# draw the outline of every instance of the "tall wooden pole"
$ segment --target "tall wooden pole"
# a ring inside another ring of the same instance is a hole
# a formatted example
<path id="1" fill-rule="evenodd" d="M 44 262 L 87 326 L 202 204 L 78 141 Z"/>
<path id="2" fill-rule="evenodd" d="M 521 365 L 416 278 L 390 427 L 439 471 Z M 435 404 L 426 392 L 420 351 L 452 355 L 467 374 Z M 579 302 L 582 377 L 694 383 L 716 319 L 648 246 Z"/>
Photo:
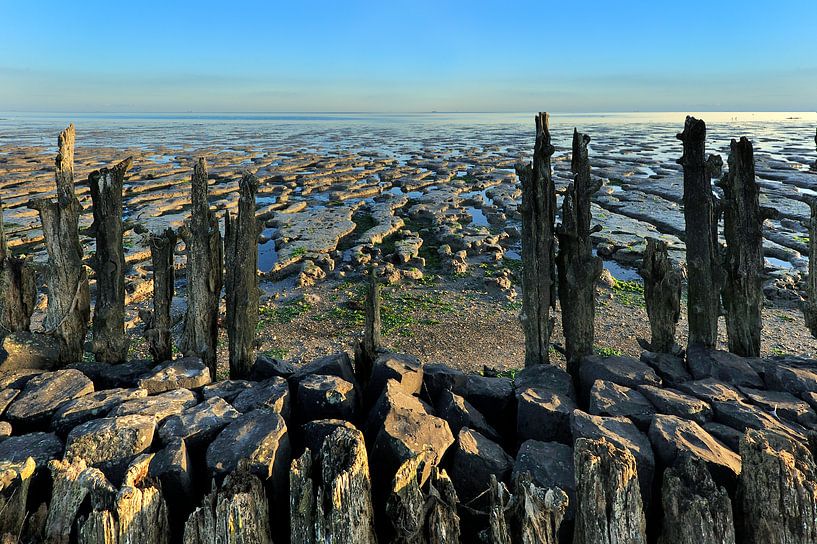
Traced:
<path id="1" fill-rule="evenodd" d="M 4 228 L 2 199 L 0 197 L 0 337 L 15 332 L 28 331 L 30 327 L 30 320 L 33 313 L 36 301 L 36 282 L 35 274 L 26 257 L 15 258 L 8 249 Z"/>
<path id="2" fill-rule="evenodd" d="M 550 142 L 548 113 L 539 113 L 536 118 L 536 139 L 532 165 L 517 165 L 516 171 L 522 185 L 522 203 L 520 207 L 522 218 L 523 300 L 520 317 L 525 335 L 525 366 L 549 363 L 549 348 L 552 325 L 550 311 L 555 303 L 554 288 L 554 246 L 555 190 L 552 178 L 551 159 L 554 149 Z"/>
<path id="3" fill-rule="evenodd" d="M 239 192 L 238 215 L 234 219 L 228 211 L 225 217 L 226 313 L 229 344 L 229 357 L 230 375 L 232 379 L 245 378 L 249 376 L 254 362 L 254 344 L 259 312 L 258 307 L 259 296 L 258 277 L 258 239 L 260 228 L 255 215 L 255 197 L 259 180 L 252 174 L 246 171 L 239 182 Z"/>
<path id="4" fill-rule="evenodd" d="M 148 342 L 150 352 L 155 365 L 172 359 L 171 312 L 171 306 L 175 288 L 175 279 L 174 256 L 178 237 L 176 231 L 171 228 L 166 228 L 163 232 L 150 234 L 148 240 L 150 248 L 153 271 L 153 312 L 147 311 L 140 312 L 140 317 L 145 323 L 145 330 L 144 335 Z"/>

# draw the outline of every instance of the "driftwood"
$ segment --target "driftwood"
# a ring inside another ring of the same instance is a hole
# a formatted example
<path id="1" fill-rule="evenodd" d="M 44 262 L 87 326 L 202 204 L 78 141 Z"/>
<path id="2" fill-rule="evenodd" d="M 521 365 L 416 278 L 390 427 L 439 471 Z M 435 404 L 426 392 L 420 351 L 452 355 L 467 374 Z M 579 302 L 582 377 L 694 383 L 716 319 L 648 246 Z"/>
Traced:
<path id="1" fill-rule="evenodd" d="M 83 264 L 83 249 L 79 239 L 78 220 L 82 208 L 74 192 L 73 151 L 75 135 L 74 125 L 70 125 L 58 138 L 58 153 L 56 159 L 56 200 L 46 198 L 33 200 L 27 205 L 39 212 L 48 253 L 47 281 L 48 287 L 48 301 L 45 324 L 48 332 L 58 337 L 60 362 L 64 364 L 77 362 L 82 359 L 90 312 L 90 297 L 87 273 Z"/>
<path id="2" fill-rule="evenodd" d="M 258 302 L 260 294 L 258 284 L 258 238 L 260 230 L 255 214 L 255 196 L 259 181 L 253 174 L 246 172 L 242 177 L 239 184 L 239 198 L 237 219 L 228 212 L 225 216 L 225 258 L 226 320 L 229 343 L 229 356 L 230 378 L 236 379 L 249 377 L 254 360 L 254 348 L 256 329 L 258 322 Z"/>
<path id="3" fill-rule="evenodd" d="M 125 282 L 125 260 L 123 244 L 124 229 L 122 216 L 123 208 L 122 196 L 125 176 L 132 164 L 132 158 L 127 158 L 111 169 L 106 168 L 91 173 L 88 180 L 92 199 L 94 220 L 89 233 L 96 237 L 96 252 L 91 261 L 96 275 L 96 294 L 92 326 L 93 335 L 92 350 L 97 361 L 112 363 L 124 362 L 127 358 L 129 342 L 124 329 Z"/>
<path id="4" fill-rule="evenodd" d="M 763 297 L 761 281 L 764 268 L 762 227 L 765 219 L 774 217 L 777 213 L 769 208 L 761 207 L 759 201 L 760 188 L 756 181 L 752 142 L 742 137 L 739 142 L 732 140 L 730 153 L 728 158 L 729 168 L 728 174 L 722 178 L 720 185 L 724 192 L 724 231 L 726 246 L 724 267 L 726 272 L 723 293 L 729 350 L 741 356 L 760 357 Z"/>
<path id="5" fill-rule="evenodd" d="M 718 318 L 720 311 L 721 274 L 718 255 L 717 224 L 710 174 L 705 157 L 705 147 L 706 127 L 704 122 L 688 115 L 683 132 L 676 136 L 683 144 L 683 155 L 677 162 L 684 167 L 684 191 L 683 198 L 686 229 L 685 234 L 688 275 L 688 301 L 689 345 L 698 344 L 708 348 L 715 348 L 717 340 Z"/>
<path id="6" fill-rule="evenodd" d="M 177 240 L 177 233 L 171 228 L 167 228 L 161 233 L 149 235 L 148 242 L 150 247 L 153 272 L 153 311 L 145 310 L 140 311 L 140 316 L 145 325 L 144 335 L 148 342 L 149 349 L 154 363 L 158 364 L 172 359 L 171 310 L 172 299 L 174 295 L 175 279 L 174 256 Z"/>
<path id="7" fill-rule="evenodd" d="M 635 458 L 629 451 L 618 447 L 604 439 L 592 440 L 582 438 L 576 441 L 574 454 L 577 503 L 574 538 L 574 544 L 612 544 L 619 543 L 646 544 L 646 524 L 639 487 Z"/>
<path id="8" fill-rule="evenodd" d="M 593 183 L 591 179 L 587 146 L 591 138 L 574 129 L 571 167 L 574 179 L 567 189 L 562 205 L 562 222 L 557 231 L 559 246 L 557 260 L 559 295 L 565 340 L 567 370 L 577 381 L 579 361 L 582 357 L 593 353 L 595 307 L 595 284 L 602 270 L 602 260 L 592 254 L 591 234 L 600 230 L 601 226 L 591 227 L 591 197 L 602 186 L 600 181 Z"/>
<path id="9" fill-rule="evenodd" d="M 320 466 L 313 468 L 309 458 L 311 454 L 308 449 L 301 458 L 293 461 L 290 488 L 291 542 L 338 544 L 352 542 L 364 544 L 376 542 L 368 462 L 362 432 L 341 426 L 324 440 L 318 459 Z M 313 481 L 313 477 L 320 478 L 318 482 Z"/>
<path id="10" fill-rule="evenodd" d="M 759 431 L 748 429 L 741 440 L 740 447 L 742 466 L 740 478 L 740 497 L 743 516 L 745 541 L 750 544 L 769 544 L 810 543 L 817 542 L 817 468 L 811 453 L 805 446 L 790 439 L 768 431 Z"/>
<path id="11" fill-rule="evenodd" d="M 666 242 L 653 238 L 647 238 L 645 251 L 639 273 L 644 281 L 644 290 L 645 302 L 651 330 L 651 338 L 648 347 L 649 351 L 670 353 L 678 350 L 675 340 L 676 327 L 680 317 L 680 303 L 682 284 L 681 272 L 671 263 L 668 255 Z"/>
<path id="12" fill-rule="evenodd" d="M 0 199 L 0 336 L 8 333 L 28 331 L 36 302 L 36 275 L 27 258 L 15 258 L 8 249 L 4 228 L 2 199 Z"/>
<path id="13" fill-rule="evenodd" d="M 556 199 L 551 167 L 551 157 L 555 151 L 550 142 L 547 113 L 539 113 L 536 118 L 536 139 L 532 165 L 517 165 L 516 170 L 522 186 L 522 202 L 520 209 L 522 220 L 523 301 L 520 318 L 525 336 L 525 366 L 549 363 L 549 350 L 552 325 L 550 310 L 555 305 L 554 284 L 554 228 Z"/>
<path id="14" fill-rule="evenodd" d="M 223 280 L 223 254 L 222 241 L 217 219 L 208 202 L 208 180 L 206 160 L 200 157 L 194 167 L 192 178 L 192 216 L 189 224 L 180 231 L 187 250 L 188 267 L 187 271 L 188 303 L 182 343 L 182 352 L 187 356 L 198 356 L 203 360 L 210 370 L 212 376 L 216 376 L 216 360 L 217 352 L 219 301 Z"/>
<path id="15" fill-rule="evenodd" d="M 701 544 L 705 543 L 734 544 L 736 540 L 731 501 L 725 489 L 715 484 L 704 461 L 699 458 L 687 457 L 665 472 L 662 486 L 663 522 L 659 544 Z"/>

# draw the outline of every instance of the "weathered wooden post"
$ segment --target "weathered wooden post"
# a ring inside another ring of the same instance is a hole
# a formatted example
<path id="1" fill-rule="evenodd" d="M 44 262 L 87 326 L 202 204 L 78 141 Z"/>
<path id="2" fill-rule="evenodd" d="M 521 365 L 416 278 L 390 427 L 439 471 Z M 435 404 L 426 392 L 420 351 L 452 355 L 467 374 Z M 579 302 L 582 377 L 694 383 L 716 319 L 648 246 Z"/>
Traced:
<path id="1" fill-rule="evenodd" d="M 150 247 L 153 272 L 153 311 L 146 310 L 140 311 L 140 317 L 145 324 L 144 335 L 148 342 L 150 352 L 155 365 L 170 360 L 172 355 L 171 315 L 170 311 L 175 287 L 175 279 L 174 256 L 178 238 L 175 230 L 167 227 L 163 232 L 149 234 L 148 243 Z"/>
<path id="2" fill-rule="evenodd" d="M 10 333 L 28 331 L 30 327 L 30 321 L 36 302 L 36 280 L 35 273 L 25 257 L 20 258 L 14 257 L 8 249 L 4 230 L 2 198 L 0 201 L 0 336 Z"/>
<path id="3" fill-rule="evenodd" d="M 90 297 L 87 273 L 82 262 L 83 249 L 79 239 L 78 220 L 82 209 L 74 191 L 74 174 L 73 167 L 75 132 L 73 123 L 59 135 L 56 162 L 56 200 L 45 198 L 32 200 L 28 206 L 39 211 L 48 253 L 48 302 L 45 322 L 47 331 L 59 339 L 60 363 L 65 364 L 79 361 L 83 358 L 85 340 L 90 314 Z"/>
<path id="4" fill-rule="evenodd" d="M 359 383 L 365 386 L 370 379 L 374 363 L 383 348 L 381 332 L 381 286 L 373 266 L 369 272 L 365 305 L 364 338 L 356 348 L 355 357 L 355 373 Z"/>
<path id="5" fill-rule="evenodd" d="M 706 127 L 704 122 L 688 115 L 683 132 L 676 136 L 683 144 L 683 155 L 677 162 L 683 166 L 684 176 L 684 192 L 683 197 L 686 232 L 685 238 L 688 274 L 688 297 L 689 345 L 698 344 L 708 348 L 715 348 L 717 341 L 718 318 L 720 311 L 721 274 L 718 257 L 717 224 L 710 176 L 707 169 L 705 154 Z"/>
<path id="6" fill-rule="evenodd" d="M 190 223 L 181 229 L 181 234 L 187 249 L 187 275 L 188 297 L 182 350 L 186 356 L 199 356 L 209 368 L 212 376 L 216 376 L 216 361 L 217 351 L 219 299 L 223 281 L 223 254 L 222 241 L 217 218 L 210 208 L 208 200 L 208 178 L 206 160 L 200 157 L 194 167 L 192 178 L 192 210 Z"/>
<path id="7" fill-rule="evenodd" d="M 817 338 L 817 199 L 808 196 L 807 201 L 810 207 L 809 236 L 809 271 L 806 289 L 808 299 L 802 303 L 802 309 L 804 314 L 806 325 L 809 329 L 813 337 Z"/>
<path id="8" fill-rule="evenodd" d="M 571 166 L 575 181 L 569 185 L 563 201 L 562 212 L 562 222 L 557 231 L 559 246 L 557 260 L 559 295 L 566 348 L 567 371 L 577 380 L 580 358 L 593 353 L 595 304 L 595 283 L 602 270 L 602 260 L 592 254 L 591 234 L 600 230 L 600 226 L 591 227 L 591 197 L 602 186 L 600 181 L 593 183 L 591 179 L 587 146 L 591 138 L 574 129 Z"/>
<path id="9" fill-rule="evenodd" d="M 655 352 L 670 353 L 677 351 L 678 347 L 675 342 L 675 334 L 680 315 L 680 301 L 682 285 L 682 279 L 680 271 L 670 261 L 667 250 L 668 246 L 666 242 L 655 238 L 647 238 L 642 264 L 639 273 L 644 280 L 644 288 L 645 302 L 651 330 L 651 337 L 648 349 Z"/>
<path id="10" fill-rule="evenodd" d="M 725 264 L 726 275 L 723 290 L 723 298 L 726 316 L 729 350 L 738 355 L 757 358 L 760 354 L 763 296 L 761 281 L 764 267 L 762 226 L 765 219 L 774 217 L 776 213 L 773 209 L 760 206 L 759 199 L 760 190 L 755 178 L 755 172 L 752 142 L 742 137 L 739 142 L 732 140 L 728 160 L 729 170 L 718 185 L 724 190 L 724 234 L 726 239 Z"/>
<path id="11" fill-rule="evenodd" d="M 550 310 L 555 303 L 554 288 L 554 248 L 555 188 L 553 183 L 550 159 L 554 152 L 548 127 L 549 117 L 547 113 L 539 113 L 536 118 L 536 139 L 532 165 L 516 165 L 516 171 L 522 185 L 522 203 L 520 207 L 522 219 L 523 301 L 520 317 L 525 335 L 526 354 L 525 359 L 526 366 L 549 362 L 549 348 L 552 325 Z"/>
<path id="12" fill-rule="evenodd" d="M 249 376 L 254 360 L 254 346 L 256 329 L 258 322 L 258 302 L 260 294 L 258 284 L 258 239 L 260 228 L 255 215 L 255 197 L 259 180 L 252 174 L 246 171 L 239 182 L 239 201 L 237 218 L 233 219 L 228 211 L 225 216 L 226 313 L 229 344 L 229 357 L 230 375 L 232 379 L 245 378 Z"/>
<path id="13" fill-rule="evenodd" d="M 94 220 L 89 233 L 96 237 L 96 252 L 91 261 L 96 274 L 96 295 L 92 326 L 93 336 L 92 349 L 97 361 L 112 363 L 124 362 L 127 358 L 129 342 L 124 329 L 125 282 L 125 260 L 123 244 L 124 229 L 122 216 L 123 208 L 122 196 L 125 176 L 132 164 L 132 158 L 127 158 L 111 169 L 104 168 L 91 173 L 88 180 L 92 199 Z"/>

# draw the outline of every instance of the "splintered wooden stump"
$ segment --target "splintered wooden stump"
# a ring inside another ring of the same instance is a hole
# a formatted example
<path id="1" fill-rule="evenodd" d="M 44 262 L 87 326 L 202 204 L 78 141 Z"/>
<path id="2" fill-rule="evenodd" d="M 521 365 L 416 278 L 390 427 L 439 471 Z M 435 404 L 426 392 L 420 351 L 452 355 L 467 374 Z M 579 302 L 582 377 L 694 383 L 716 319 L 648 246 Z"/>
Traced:
<path id="1" fill-rule="evenodd" d="M 720 311 L 721 272 L 719 262 L 717 238 L 717 223 L 710 175 L 707 168 L 705 153 L 706 126 L 704 122 L 688 115 L 683 132 L 676 136 L 683 144 L 683 155 L 677 162 L 684 167 L 684 191 L 683 198 L 686 229 L 685 235 L 688 275 L 688 299 L 689 345 L 698 344 L 708 348 L 715 348 L 717 340 L 718 318 Z"/>
<path id="2" fill-rule="evenodd" d="M 0 539 L 7 535 L 12 535 L 16 538 L 21 532 L 28 514 L 27 505 L 28 492 L 35 469 L 34 458 L 28 457 L 24 462 L 6 462 L 0 463 Z"/>
<path id="3" fill-rule="evenodd" d="M 536 118 L 536 139 L 532 165 L 517 165 L 516 169 L 523 191 L 520 212 L 522 216 L 522 250 L 523 272 L 522 278 L 523 298 L 520 318 L 525 336 L 525 366 L 549 363 L 549 348 L 552 326 L 550 311 L 555 304 L 554 285 L 554 228 L 556 199 L 551 167 L 551 157 L 555 151 L 550 142 L 547 113 L 539 113 Z"/>
<path id="4" fill-rule="evenodd" d="M 666 242 L 653 238 L 647 238 L 642 264 L 639 273 L 644 280 L 644 292 L 646 308 L 651 328 L 650 350 L 656 352 L 670 353 L 676 351 L 675 334 L 680 315 L 680 301 L 682 285 L 682 279 L 680 271 L 675 267 L 669 259 Z"/>
<path id="5" fill-rule="evenodd" d="M 582 438 L 575 443 L 574 455 L 577 501 L 574 544 L 614 544 L 619 543 L 646 544 L 646 522 L 640 492 L 635 458 L 629 451 L 618 447 L 604 439 L 592 440 Z"/>
<path id="6" fill-rule="evenodd" d="M 255 214 L 255 196 L 258 185 L 258 181 L 254 175 L 248 172 L 241 177 L 239 188 L 238 216 L 234 220 L 229 211 L 225 216 L 226 313 L 229 344 L 229 355 L 230 377 L 234 379 L 249 377 L 254 360 L 254 346 L 256 329 L 258 322 L 258 307 L 259 293 L 257 269 L 258 265 L 258 237 L 260 230 Z"/>
<path id="7" fill-rule="evenodd" d="M 145 324 L 144 335 L 148 342 L 149 348 L 153 361 L 158 364 L 172 359 L 171 312 L 171 306 L 174 293 L 175 276 L 174 255 L 177 242 L 177 234 L 172 228 L 168 228 L 162 232 L 149 235 L 148 242 L 150 247 L 153 272 L 153 311 L 143 311 L 139 314 Z"/>
<path id="8" fill-rule="evenodd" d="M 810 331 L 813 337 L 817 338 L 817 199 L 810 198 L 808 202 L 810 207 L 809 236 L 809 271 L 806 290 L 808 298 L 803 304 L 803 311 L 806 324 Z"/>
<path id="9" fill-rule="evenodd" d="M 73 149 L 75 136 L 74 125 L 70 126 L 59 135 L 58 144 L 59 149 L 56 159 L 56 200 L 46 198 L 33 200 L 27 205 L 39 212 L 48 254 L 47 281 L 48 287 L 48 301 L 45 324 L 47 331 L 59 338 L 60 362 L 64 364 L 77 362 L 82 359 L 90 312 L 90 297 L 87 273 L 82 262 L 83 249 L 79 239 L 78 220 L 82 208 L 74 192 Z"/>
<path id="10" fill-rule="evenodd" d="M 593 183 L 591 179 L 587 146 L 591 138 L 574 130 L 571 167 L 575 180 L 569 185 L 563 201 L 562 222 L 557 231 L 559 246 L 557 261 L 560 305 L 565 339 L 567 370 L 577 381 L 579 360 L 593 352 L 595 303 L 595 283 L 602 270 L 602 260 L 592 254 L 591 234 L 601 228 L 591 228 L 591 197 L 602 186 L 600 181 Z"/>
<path id="11" fill-rule="evenodd" d="M 723 288 L 723 297 L 726 315 L 729 350 L 741 356 L 750 357 L 760 357 L 763 300 L 762 277 L 764 268 L 762 227 L 764 220 L 776 216 L 774 210 L 761 207 L 759 201 L 760 188 L 756 182 L 752 143 L 744 137 L 738 142 L 732 140 L 728 159 L 729 171 L 720 184 L 724 192 L 724 232 L 727 245 L 725 255 L 725 280 Z"/>
<path id="12" fill-rule="evenodd" d="M 92 326 L 93 334 L 92 349 L 97 361 L 112 363 L 124 362 L 127 357 L 129 342 L 125 333 L 124 321 L 125 291 L 125 258 L 123 244 L 123 201 L 122 196 L 125 176 L 132 164 L 132 158 L 127 158 L 111 169 L 106 168 L 91 173 L 88 180 L 92 199 L 94 220 L 90 230 L 96 239 L 96 252 L 92 260 L 92 266 L 96 274 L 96 296 Z"/>
<path id="13" fill-rule="evenodd" d="M 336 430 L 324 440 L 319 457 L 320 467 L 312 468 L 311 452 L 307 449 L 303 456 L 292 463 L 290 494 L 291 542 L 340 544 L 350 542 L 365 544 L 373 544 L 377 541 L 374 530 L 374 520 L 367 454 L 362 434 L 358 431 L 343 427 Z"/>
<path id="14" fill-rule="evenodd" d="M 4 230 L 2 198 L 0 200 L 0 336 L 10 333 L 28 331 L 36 302 L 36 274 L 25 258 L 17 258 L 11 255 L 8 249 Z"/>
<path id="15" fill-rule="evenodd" d="M 188 264 L 187 275 L 188 297 L 182 349 L 185 355 L 200 357 L 209 368 L 212 376 L 216 376 L 216 364 L 218 328 L 219 299 L 223 281 L 223 254 L 222 241 L 217 218 L 210 208 L 208 200 L 208 178 L 206 160 L 200 157 L 194 167 L 192 178 L 192 215 L 189 225 L 182 229 L 182 236 L 186 244 Z"/>
<path id="16" fill-rule="evenodd" d="M 381 320 L 381 286 L 373 267 L 369 272 L 365 305 L 364 339 L 356 348 L 355 359 L 355 373 L 359 383 L 366 385 L 370 379 L 374 363 L 383 347 L 381 332 L 382 327 Z"/>

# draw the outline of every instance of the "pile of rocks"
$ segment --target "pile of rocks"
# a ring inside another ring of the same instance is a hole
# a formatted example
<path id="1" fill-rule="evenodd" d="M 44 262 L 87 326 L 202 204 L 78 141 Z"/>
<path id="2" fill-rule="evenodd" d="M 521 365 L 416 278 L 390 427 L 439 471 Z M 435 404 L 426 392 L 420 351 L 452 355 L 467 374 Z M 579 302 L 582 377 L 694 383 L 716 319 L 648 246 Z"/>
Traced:
<path id="1" fill-rule="evenodd" d="M 799 358 L 749 359 L 718 351 L 692 349 L 685 358 L 645 352 L 640 359 L 585 357 L 577 385 L 564 370 L 550 365 L 531 366 L 510 377 L 466 374 L 441 364 L 421 365 L 414 357 L 382 351 L 366 377 L 343 352 L 297 367 L 262 356 L 255 362 L 252 379 L 212 382 L 208 368 L 197 358 L 182 358 L 159 365 L 82 363 L 51 372 L 19 369 L 0 378 L 0 504 L 0 531 L 28 542 L 206 542 L 218 541 L 367 542 L 518 542 L 588 542 L 646 542 L 660 536 L 662 542 L 813 542 L 817 535 L 817 471 L 813 455 L 817 426 L 817 362 Z"/>

